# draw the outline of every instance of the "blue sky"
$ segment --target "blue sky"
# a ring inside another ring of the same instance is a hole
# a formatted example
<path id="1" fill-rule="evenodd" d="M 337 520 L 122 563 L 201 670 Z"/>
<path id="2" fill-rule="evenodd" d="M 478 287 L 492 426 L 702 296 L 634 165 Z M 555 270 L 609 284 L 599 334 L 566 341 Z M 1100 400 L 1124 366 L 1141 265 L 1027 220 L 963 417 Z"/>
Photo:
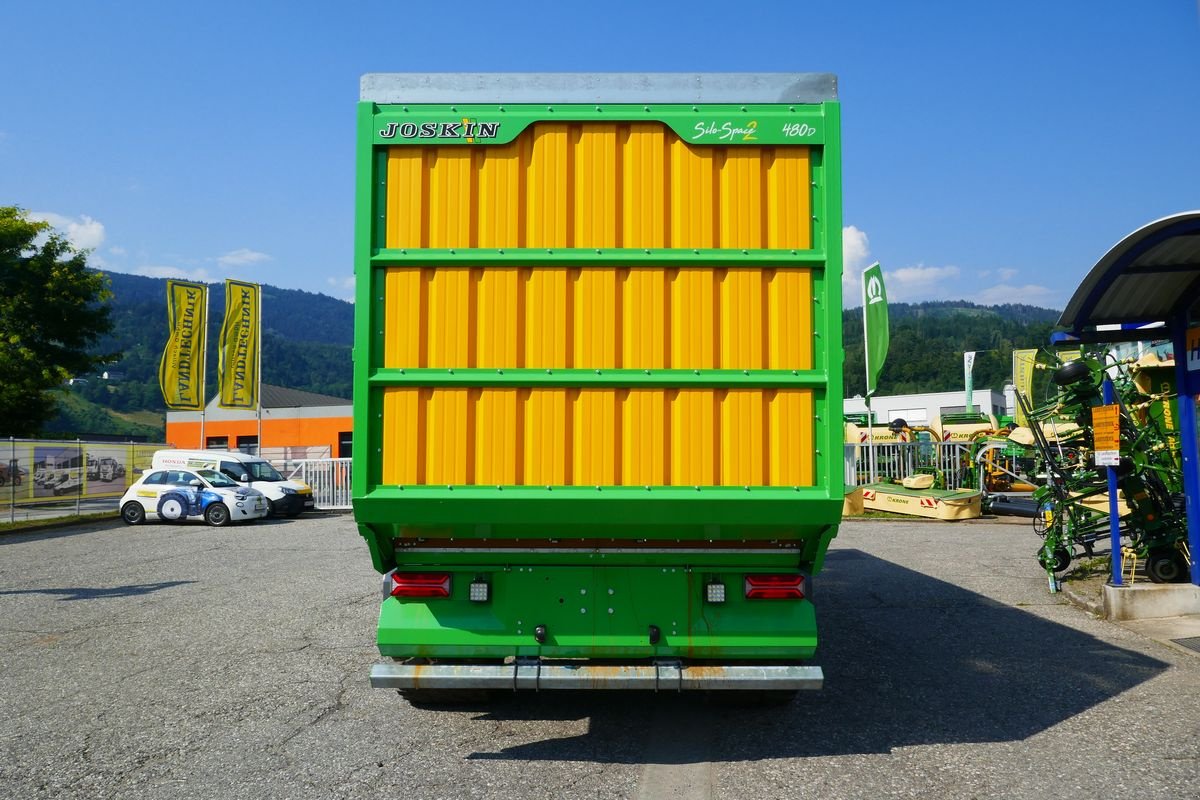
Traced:
<path id="1" fill-rule="evenodd" d="M 834 72 L 839 76 L 843 123 L 847 278 L 878 258 L 893 300 L 967 299 L 982 303 L 1021 302 L 1061 308 L 1088 269 L 1123 235 L 1158 217 L 1200 207 L 1200 25 L 1196 0 L 945 2 L 626 2 L 428 3 L 76 2 L 10 4 L 3 13 L 0 79 L 0 204 L 17 204 L 48 219 L 93 253 L 92 263 L 112 271 L 213 280 L 232 277 L 351 298 L 355 106 L 361 73 L 395 71 L 573 71 Z M 847 285 L 848 304 L 857 304 L 857 283 Z"/>

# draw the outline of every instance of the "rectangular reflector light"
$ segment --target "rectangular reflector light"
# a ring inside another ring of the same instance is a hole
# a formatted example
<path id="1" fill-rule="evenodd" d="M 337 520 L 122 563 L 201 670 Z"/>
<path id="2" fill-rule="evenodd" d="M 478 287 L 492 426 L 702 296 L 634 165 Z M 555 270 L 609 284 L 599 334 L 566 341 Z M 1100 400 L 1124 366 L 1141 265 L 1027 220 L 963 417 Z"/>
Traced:
<path id="1" fill-rule="evenodd" d="M 803 589 L 804 576 L 800 574 L 759 574 L 759 575 L 745 575 L 745 596 L 749 599 L 804 599 Z"/>
<path id="2" fill-rule="evenodd" d="M 448 598 L 450 594 L 450 573 L 401 573 L 397 572 L 392 575 L 392 585 L 391 596 L 396 597 L 435 598 Z"/>

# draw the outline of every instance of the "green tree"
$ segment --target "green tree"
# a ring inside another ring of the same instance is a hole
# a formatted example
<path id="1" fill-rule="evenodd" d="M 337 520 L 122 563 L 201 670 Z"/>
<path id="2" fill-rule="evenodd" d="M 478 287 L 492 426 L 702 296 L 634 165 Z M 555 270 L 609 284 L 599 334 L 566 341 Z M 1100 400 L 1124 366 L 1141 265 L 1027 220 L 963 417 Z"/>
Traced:
<path id="1" fill-rule="evenodd" d="M 77 250 L 47 223 L 29 219 L 26 210 L 5 205 L 0 208 L 0 436 L 26 436 L 34 434 L 55 414 L 55 401 L 50 392 L 69 377 L 86 374 L 115 355 L 89 353 L 92 344 L 111 329 L 108 282 L 104 274 L 87 268 L 87 252 Z"/>

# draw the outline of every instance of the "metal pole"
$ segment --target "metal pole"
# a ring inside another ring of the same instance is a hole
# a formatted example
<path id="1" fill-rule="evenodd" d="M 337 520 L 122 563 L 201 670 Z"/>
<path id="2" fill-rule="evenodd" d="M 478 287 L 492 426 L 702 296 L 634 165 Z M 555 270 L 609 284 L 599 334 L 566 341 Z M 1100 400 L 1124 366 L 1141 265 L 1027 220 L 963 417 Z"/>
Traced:
<path id="1" fill-rule="evenodd" d="M 1191 580 L 1193 584 L 1200 585 L 1200 535 L 1200 466 L 1197 462 L 1198 442 L 1196 416 L 1196 398 L 1193 394 L 1179 393 L 1178 403 L 1180 434 L 1183 463 L 1183 479 L 1185 499 L 1185 515 L 1187 524 L 1189 548 L 1191 559 Z"/>
<path id="2" fill-rule="evenodd" d="M 1185 310 L 1173 323 L 1173 347 L 1175 356 L 1178 418 L 1182 464 L 1182 477 L 1190 559 L 1191 581 L 1194 585 L 1200 585 L 1200 523 L 1200 444 L 1197 433 L 1195 385 L 1200 385 L 1196 370 L 1188 370 L 1189 357 L 1187 315 Z M 1169 397 L 1162 401 L 1169 404 Z"/>
<path id="3" fill-rule="evenodd" d="M 1107 476 L 1109 503 L 1111 579 L 1111 585 L 1122 586 L 1122 567 L 1118 497 L 1117 467 L 1107 466 Z M 1106 376 L 1102 384 L 1103 400 L 1106 405 L 1111 405 L 1115 403 L 1115 392 L 1111 379 Z"/>
<path id="4" fill-rule="evenodd" d="M 865 373 L 865 398 L 867 413 L 868 439 L 869 446 L 868 461 L 868 475 L 870 484 L 877 480 L 877 472 L 875 446 L 873 435 L 873 418 L 870 401 L 872 393 L 871 386 L 870 351 L 867 324 L 867 299 L 865 275 L 865 270 L 860 279 L 860 285 L 862 301 L 864 361 Z"/>
<path id="5" fill-rule="evenodd" d="M 205 302 L 206 306 L 205 315 L 203 358 L 203 364 L 201 372 L 200 413 L 200 436 L 199 449 L 206 449 L 205 430 L 205 420 L 207 401 L 207 390 L 205 385 L 207 376 L 208 349 L 207 345 L 210 307 L 210 291 L 205 283 Z"/>
<path id="6" fill-rule="evenodd" d="M 258 329 L 256 333 L 256 342 L 257 356 L 255 360 L 256 366 L 256 389 L 257 439 L 256 455 L 262 456 L 263 451 L 262 428 L 262 407 L 261 378 L 262 344 L 261 334 L 262 322 L 262 298 L 261 285 L 259 285 L 256 295 L 258 306 L 256 317 Z"/>
<path id="7" fill-rule="evenodd" d="M 83 487 L 83 482 L 86 475 L 86 463 L 83 456 L 83 448 L 81 440 L 76 438 L 77 450 L 77 459 L 79 474 L 79 478 L 77 484 L 75 506 L 75 516 L 80 515 L 80 504 Z"/>
<path id="8" fill-rule="evenodd" d="M 15 523 L 16 489 L 16 484 L 20 477 L 20 470 L 16 460 L 15 449 L 15 437 L 10 436 L 10 458 L 9 462 L 10 474 L 9 478 L 10 482 L 10 523 Z"/>
<path id="9" fill-rule="evenodd" d="M 868 451 L 868 476 L 870 484 L 876 482 L 877 478 L 877 465 L 875 449 L 875 445 L 873 437 L 873 417 L 870 402 L 870 396 L 866 397 L 868 437 L 869 448 Z"/>

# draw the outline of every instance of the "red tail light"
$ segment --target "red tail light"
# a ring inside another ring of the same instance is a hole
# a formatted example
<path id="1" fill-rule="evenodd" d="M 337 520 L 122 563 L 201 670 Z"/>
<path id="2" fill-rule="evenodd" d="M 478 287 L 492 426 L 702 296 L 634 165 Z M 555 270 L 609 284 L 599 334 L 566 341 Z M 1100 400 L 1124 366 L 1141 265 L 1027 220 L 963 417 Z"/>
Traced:
<path id="1" fill-rule="evenodd" d="M 749 599 L 804 599 L 804 576 L 799 574 L 760 574 L 744 576 L 745 597 Z"/>
<path id="2" fill-rule="evenodd" d="M 448 598 L 450 594 L 451 575 L 447 573 L 404 573 L 396 572 L 391 575 L 392 587 L 390 593 L 392 597 L 437 598 Z"/>

